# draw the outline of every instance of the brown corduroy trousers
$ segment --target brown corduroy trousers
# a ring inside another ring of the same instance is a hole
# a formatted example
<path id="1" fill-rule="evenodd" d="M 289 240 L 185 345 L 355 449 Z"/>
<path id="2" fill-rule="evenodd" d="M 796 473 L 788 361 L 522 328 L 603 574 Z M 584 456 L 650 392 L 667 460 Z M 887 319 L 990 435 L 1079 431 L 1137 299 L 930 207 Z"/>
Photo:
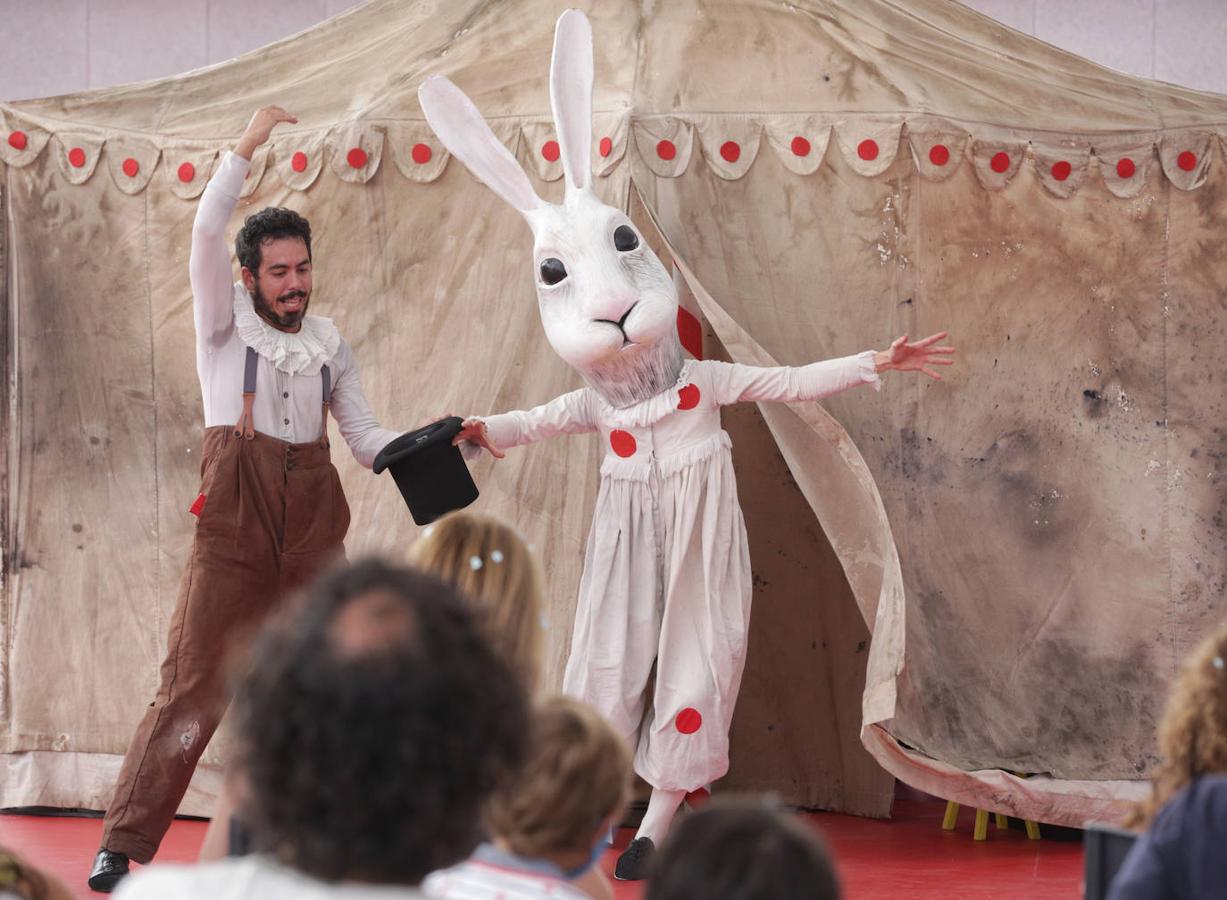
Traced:
<path id="1" fill-rule="evenodd" d="M 234 426 L 215 426 L 205 429 L 201 495 L 194 540 L 171 623 L 159 690 L 143 717 L 125 757 L 115 794 L 105 817 L 102 846 L 144 864 L 153 857 L 178 808 L 199 759 L 230 701 L 227 661 L 233 659 L 283 597 L 343 555 L 343 541 L 349 525 L 349 509 L 325 441 L 292 444 L 258 433 L 251 440 L 236 435 Z"/>

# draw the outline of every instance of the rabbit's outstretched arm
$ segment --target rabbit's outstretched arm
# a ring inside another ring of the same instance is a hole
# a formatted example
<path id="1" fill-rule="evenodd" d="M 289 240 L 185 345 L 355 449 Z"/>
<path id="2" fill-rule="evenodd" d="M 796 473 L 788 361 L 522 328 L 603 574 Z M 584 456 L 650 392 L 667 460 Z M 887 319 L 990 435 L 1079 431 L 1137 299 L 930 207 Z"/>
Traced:
<path id="1" fill-rule="evenodd" d="M 592 390 L 585 388 L 562 395 L 547 403 L 525 411 L 513 411 L 495 415 L 475 417 L 486 424 L 488 437 L 494 445 L 502 449 L 533 443 L 560 434 L 576 434 L 596 430 L 597 426 L 593 409 Z"/>
<path id="2" fill-rule="evenodd" d="M 862 383 L 868 383 L 880 390 L 881 383 L 875 367 L 875 350 L 848 357 L 823 361 L 799 367 L 757 367 L 732 363 L 710 362 L 703 364 L 712 368 L 716 400 L 722 405 L 746 401 L 766 401 L 789 402 L 821 399 Z"/>

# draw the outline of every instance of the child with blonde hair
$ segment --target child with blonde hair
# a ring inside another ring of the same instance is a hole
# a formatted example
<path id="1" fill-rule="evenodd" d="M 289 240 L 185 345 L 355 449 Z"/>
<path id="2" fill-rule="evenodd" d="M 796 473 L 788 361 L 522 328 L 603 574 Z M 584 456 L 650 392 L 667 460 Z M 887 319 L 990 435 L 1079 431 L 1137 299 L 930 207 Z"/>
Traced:
<path id="1" fill-rule="evenodd" d="M 631 770 L 630 753 L 624 741 L 596 711 L 577 700 L 554 696 L 542 702 L 533 713 L 526 764 L 496 789 L 487 806 L 487 821 L 492 840 L 479 846 L 465 863 L 430 874 L 422 886 L 428 897 L 468 900 L 551 898 L 555 900 L 582 900 L 587 897 L 574 882 L 592 871 L 605 847 L 607 833 L 627 802 Z"/>
<path id="2" fill-rule="evenodd" d="M 409 549 L 408 560 L 415 568 L 435 575 L 459 588 L 483 613 L 493 643 L 522 675 L 530 692 L 537 688 L 540 676 L 541 638 L 541 609 L 544 597 L 544 579 L 540 563 L 525 541 L 513 527 L 495 518 L 467 512 L 455 512 L 443 517 L 425 528 Z"/>

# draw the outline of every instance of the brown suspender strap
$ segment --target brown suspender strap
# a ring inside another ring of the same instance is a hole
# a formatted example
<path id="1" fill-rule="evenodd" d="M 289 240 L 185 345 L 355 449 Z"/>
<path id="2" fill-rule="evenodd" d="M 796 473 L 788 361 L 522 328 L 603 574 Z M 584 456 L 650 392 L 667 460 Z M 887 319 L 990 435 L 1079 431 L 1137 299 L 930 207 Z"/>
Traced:
<path id="1" fill-rule="evenodd" d="M 327 430 L 331 391 L 331 374 L 328 366 L 324 365 L 321 369 L 322 395 L 322 415 L 321 432 L 319 440 L 321 447 L 327 449 L 329 445 Z"/>
<path id="2" fill-rule="evenodd" d="M 258 356 L 254 349 L 248 347 L 246 352 L 243 393 L 243 412 L 235 426 L 234 436 L 252 440 L 255 436 L 253 408 L 255 396 Z"/>

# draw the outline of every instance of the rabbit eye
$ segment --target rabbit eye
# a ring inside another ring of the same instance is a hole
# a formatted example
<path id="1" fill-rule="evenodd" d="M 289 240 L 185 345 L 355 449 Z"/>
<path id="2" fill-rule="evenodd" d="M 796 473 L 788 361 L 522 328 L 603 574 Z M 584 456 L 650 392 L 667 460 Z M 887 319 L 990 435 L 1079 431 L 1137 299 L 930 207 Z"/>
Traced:
<path id="1" fill-rule="evenodd" d="M 568 274 L 566 269 L 562 261 L 556 258 L 547 258 L 540 263 L 540 273 L 542 281 L 547 285 L 554 285 L 560 282 L 566 278 Z"/>
<path id="2" fill-rule="evenodd" d="M 639 245 L 639 240 L 636 234 L 632 228 L 624 224 L 617 227 L 613 235 L 615 247 L 619 251 L 624 252 L 636 249 Z"/>

